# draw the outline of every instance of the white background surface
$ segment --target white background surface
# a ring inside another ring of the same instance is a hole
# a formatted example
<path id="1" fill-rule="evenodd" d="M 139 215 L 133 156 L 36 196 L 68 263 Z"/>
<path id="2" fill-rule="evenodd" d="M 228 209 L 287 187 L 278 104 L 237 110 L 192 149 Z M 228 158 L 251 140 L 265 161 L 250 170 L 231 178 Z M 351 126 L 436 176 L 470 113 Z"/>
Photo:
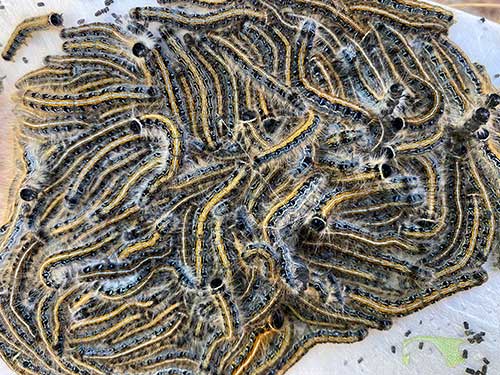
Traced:
<path id="1" fill-rule="evenodd" d="M 481 369 L 483 356 L 491 361 L 488 370 L 489 375 L 500 375 L 500 271 L 489 268 L 490 280 L 482 286 L 452 296 L 408 317 L 396 319 L 391 330 L 382 332 L 372 331 L 364 341 L 353 344 L 325 344 L 316 346 L 286 374 L 288 375 L 342 375 L 371 374 L 396 375 L 463 374 L 466 367 Z M 458 14 L 458 24 L 451 29 L 451 37 L 465 50 L 472 60 L 485 65 L 495 84 L 500 87 L 500 78 L 495 78 L 495 74 L 500 74 L 500 26 L 488 21 L 482 23 L 479 18 Z M 37 0 L 1 0 L 6 9 L 0 11 L 0 42 L 5 42 L 14 26 L 24 18 L 54 10 L 64 14 L 65 25 L 74 25 L 78 19 L 85 18 L 87 22 L 95 21 L 94 12 L 103 7 L 103 0 L 45 0 L 46 7 L 40 8 L 36 7 Z M 469 355 L 465 363 L 453 368 L 447 367 L 443 357 L 432 343 L 425 342 L 422 351 L 418 347 L 418 342 L 409 345 L 410 361 L 406 367 L 402 361 L 402 345 L 408 330 L 412 332 L 409 338 L 425 335 L 464 338 L 463 321 L 468 321 L 472 330 L 486 332 L 485 341 L 480 344 L 465 343 L 460 349 L 468 349 Z M 28 48 L 21 50 L 15 64 L 0 62 L 0 77 L 8 75 L 4 81 L 5 91 L 0 97 L 1 111 L 7 116 L 9 109 L 5 104 L 16 79 L 26 72 L 40 66 L 43 56 L 58 51 L 60 43 L 56 33 L 49 35 L 45 33 L 32 38 Z M 148 1 L 116 0 L 109 12 L 123 13 L 130 7 L 140 5 Z M 0 375 L 13 375 L 6 365 L 0 362 Z M 20 59 L 25 55 L 30 62 L 26 64 Z M 396 354 L 391 353 L 391 346 L 396 346 Z M 99 17 L 100 22 L 107 19 Z M 7 126 L 5 121 L 0 126 Z"/>

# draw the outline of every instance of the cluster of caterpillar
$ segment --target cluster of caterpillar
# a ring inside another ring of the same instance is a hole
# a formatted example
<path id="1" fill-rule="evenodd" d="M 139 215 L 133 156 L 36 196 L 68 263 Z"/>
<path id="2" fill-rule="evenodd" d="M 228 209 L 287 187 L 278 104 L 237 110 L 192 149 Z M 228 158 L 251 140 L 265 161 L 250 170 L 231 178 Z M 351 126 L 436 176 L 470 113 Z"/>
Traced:
<path id="1" fill-rule="evenodd" d="M 486 76 L 446 35 L 454 17 L 443 9 L 413 0 L 258 0 L 183 0 L 130 10 L 131 24 L 92 23 L 61 30 L 64 54 L 46 57 L 44 66 L 17 81 L 18 132 L 26 174 L 11 206 L 11 218 L 0 234 L 0 354 L 20 374 L 284 374 L 314 343 L 351 343 L 365 338 L 368 329 L 389 329 L 393 317 L 409 314 L 453 293 L 482 284 L 488 277 L 482 266 L 498 242 L 500 199 L 500 97 Z M 54 14 L 21 24 L 7 46 L 4 58 L 11 59 L 20 42 L 35 29 L 60 22 Z"/>

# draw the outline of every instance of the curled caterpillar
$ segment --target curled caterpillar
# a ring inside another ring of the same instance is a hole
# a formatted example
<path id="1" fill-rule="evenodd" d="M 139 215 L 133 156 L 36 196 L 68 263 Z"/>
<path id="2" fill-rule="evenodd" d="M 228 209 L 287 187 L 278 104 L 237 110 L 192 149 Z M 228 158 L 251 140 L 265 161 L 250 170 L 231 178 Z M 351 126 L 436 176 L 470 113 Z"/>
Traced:
<path id="1" fill-rule="evenodd" d="M 2 57 L 4 60 L 11 61 L 19 49 L 34 32 L 54 27 L 61 27 L 63 24 L 63 19 L 61 14 L 55 13 L 48 13 L 50 14 L 26 19 L 17 26 L 7 42 L 2 52 Z"/>

